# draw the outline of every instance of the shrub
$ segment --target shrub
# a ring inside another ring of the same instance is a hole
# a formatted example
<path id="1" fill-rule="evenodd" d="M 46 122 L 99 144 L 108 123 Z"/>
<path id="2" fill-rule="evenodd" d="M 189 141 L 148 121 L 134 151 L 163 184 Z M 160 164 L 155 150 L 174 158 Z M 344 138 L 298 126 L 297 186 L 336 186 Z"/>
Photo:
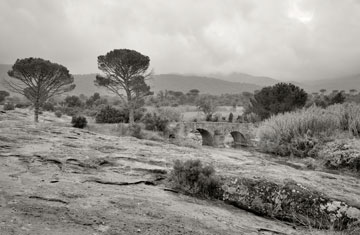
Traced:
<path id="1" fill-rule="evenodd" d="M 55 109 L 53 104 L 49 102 L 47 102 L 42 105 L 42 109 L 45 111 L 49 111 L 53 112 Z"/>
<path id="2" fill-rule="evenodd" d="M 344 104 L 337 104 L 330 106 L 326 109 L 331 112 L 331 115 L 337 116 L 340 127 L 338 128 L 341 130 L 347 131 L 354 136 L 360 136 L 360 105 L 352 103 L 348 103 Z"/>
<path id="3" fill-rule="evenodd" d="M 196 102 L 196 105 L 200 111 L 204 112 L 205 115 L 207 115 L 211 114 L 215 112 L 217 108 L 217 106 L 210 97 L 202 97 L 201 99 Z"/>
<path id="4" fill-rule="evenodd" d="M 112 107 L 108 105 L 101 109 L 97 114 L 95 119 L 97 123 L 118 123 L 125 122 L 127 117 L 126 116 L 125 112 L 122 110 L 117 109 Z"/>
<path id="5" fill-rule="evenodd" d="M 330 112 L 321 108 L 311 107 L 311 108 L 289 113 L 281 114 L 274 116 L 269 119 L 264 121 L 259 128 L 257 134 L 260 140 L 259 146 L 263 151 L 283 156 L 287 156 L 292 154 L 298 157 L 303 157 L 315 147 L 319 141 L 318 139 L 322 136 L 330 136 L 335 132 L 338 127 L 338 121 L 336 117 L 330 114 Z"/>
<path id="6" fill-rule="evenodd" d="M 160 116 L 155 113 L 148 113 L 143 117 L 142 121 L 145 125 L 145 128 L 146 130 L 159 131 L 163 132 L 166 131 L 169 123 L 169 120 L 164 117 Z"/>
<path id="7" fill-rule="evenodd" d="M 360 174 L 360 155 L 359 140 L 353 140 L 348 139 L 344 140 L 336 140 L 332 142 L 326 144 L 319 153 L 319 157 L 324 160 L 324 167 L 331 169 L 345 169 L 356 172 L 356 173 Z"/>
<path id="8" fill-rule="evenodd" d="M 228 122 L 232 123 L 233 121 L 234 116 L 232 112 L 229 114 L 228 121 Z"/>
<path id="9" fill-rule="evenodd" d="M 56 110 L 58 111 L 55 111 L 55 116 L 59 118 L 62 116 L 62 112 L 60 110 Z"/>
<path id="10" fill-rule="evenodd" d="M 285 156 L 292 154 L 297 157 L 316 156 L 317 147 L 327 141 L 331 141 L 335 135 L 341 132 L 346 132 L 353 136 L 360 136 L 360 106 L 353 104 L 336 104 L 325 109 L 313 106 L 309 108 L 289 113 L 281 114 L 272 117 L 262 123 L 258 130 L 258 137 L 260 141 L 259 146 L 263 151 L 280 155 Z"/>
<path id="11" fill-rule="evenodd" d="M 170 176 L 170 180 L 174 188 L 188 194 L 201 197 L 210 198 L 220 198 L 222 194 L 221 183 L 220 179 L 215 174 L 215 169 L 211 166 L 203 166 L 200 160 L 188 160 L 184 162 L 176 160 L 174 164 L 173 170 Z"/>
<path id="12" fill-rule="evenodd" d="M 26 108 L 31 106 L 31 103 L 25 102 L 27 103 L 24 102 L 20 102 L 22 103 L 18 103 L 14 106 L 17 108 Z"/>
<path id="13" fill-rule="evenodd" d="M 7 111 L 8 110 L 14 110 L 15 109 L 15 105 L 12 103 L 8 102 L 4 104 L 3 109 L 3 110 Z"/>
<path id="14" fill-rule="evenodd" d="M 109 105 L 107 105 L 100 109 L 97 113 L 95 118 L 97 123 L 128 123 L 129 121 L 129 113 L 128 109 L 117 109 Z M 144 109 L 140 108 L 135 110 L 134 115 L 134 121 L 138 121 L 142 118 L 144 113 Z"/>
<path id="15" fill-rule="evenodd" d="M 216 113 L 213 115 L 212 122 L 221 122 L 222 120 L 222 114 L 220 113 Z"/>
<path id="16" fill-rule="evenodd" d="M 251 112 L 251 113 L 244 114 L 244 122 L 253 123 L 257 123 L 261 121 L 261 117 L 260 116 L 256 114 Z"/>
<path id="17" fill-rule="evenodd" d="M 162 108 L 158 108 L 156 111 L 157 114 L 165 119 L 169 120 L 171 122 L 177 122 L 182 121 L 183 117 L 183 115 L 178 109 L 167 107 L 160 107 Z"/>
<path id="18" fill-rule="evenodd" d="M 65 98 L 65 102 L 66 106 L 72 108 L 77 107 L 81 107 L 83 104 L 81 100 L 78 96 L 72 95 L 74 96 L 68 96 Z"/>
<path id="19" fill-rule="evenodd" d="M 73 116 L 72 119 L 71 124 L 72 122 L 73 127 L 77 128 L 81 128 L 81 129 L 86 127 L 87 125 L 87 121 L 85 117 L 83 116 Z"/>

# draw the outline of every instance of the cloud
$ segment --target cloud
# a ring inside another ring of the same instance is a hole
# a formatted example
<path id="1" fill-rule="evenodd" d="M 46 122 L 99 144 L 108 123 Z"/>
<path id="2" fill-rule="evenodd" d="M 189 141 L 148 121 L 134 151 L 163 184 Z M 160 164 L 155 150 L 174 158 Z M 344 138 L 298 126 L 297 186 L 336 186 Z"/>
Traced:
<path id="1" fill-rule="evenodd" d="M 130 48 L 150 56 L 152 65 L 156 73 L 206 73 L 223 72 L 228 73 L 236 71 L 276 77 L 282 79 L 297 80 L 339 76 L 360 73 L 357 63 L 360 59 L 360 3 L 355 0 L 332 1 L 324 0 L 288 0 L 284 1 L 272 0 L 263 1 L 239 0 L 185 0 L 179 1 L 157 0 L 107 0 L 103 1 L 91 0 L 66 0 L 62 1 L 50 0 L 2 0 L 0 4 L 0 63 L 13 63 L 16 59 L 31 56 L 45 58 L 65 65 L 74 73 L 82 73 L 97 72 L 96 57 L 116 48 Z"/>

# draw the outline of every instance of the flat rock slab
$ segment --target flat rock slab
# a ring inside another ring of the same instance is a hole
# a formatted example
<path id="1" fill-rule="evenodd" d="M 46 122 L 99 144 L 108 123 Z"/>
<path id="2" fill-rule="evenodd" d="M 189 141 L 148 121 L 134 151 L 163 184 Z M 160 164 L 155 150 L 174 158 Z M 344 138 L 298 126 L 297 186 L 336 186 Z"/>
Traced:
<path id="1" fill-rule="evenodd" d="M 70 118 L 65 116 L 57 119 L 53 113 L 44 112 L 39 124 L 34 124 L 32 114 L 27 110 L 18 109 L 1 114 L 0 121 L 0 174 L 0 234 L 109 234 L 288 234 L 307 234 L 304 230 L 273 219 L 261 217 L 222 202 L 201 200 L 163 190 L 161 179 L 171 170 L 173 163 L 176 159 L 186 160 L 196 158 L 213 165 L 220 175 L 227 177 L 243 177 L 255 180 L 265 178 L 272 182 L 279 184 L 288 178 L 307 186 L 313 187 L 324 193 L 352 205 L 360 204 L 359 179 L 349 176 L 302 170 L 274 162 L 265 155 L 240 150 L 203 148 L 195 149 L 126 137 L 118 137 L 98 134 L 70 127 Z"/>

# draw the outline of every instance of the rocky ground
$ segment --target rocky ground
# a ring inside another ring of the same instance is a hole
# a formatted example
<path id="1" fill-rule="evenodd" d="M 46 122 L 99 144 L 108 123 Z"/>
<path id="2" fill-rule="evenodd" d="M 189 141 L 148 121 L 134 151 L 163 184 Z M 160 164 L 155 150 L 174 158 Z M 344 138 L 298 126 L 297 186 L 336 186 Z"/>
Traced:
<path id="1" fill-rule="evenodd" d="M 308 170 L 300 164 L 295 164 L 274 159 L 269 156 L 246 150 L 203 148 L 196 149 L 129 137 L 118 137 L 100 134 L 70 127 L 70 117 L 57 118 L 51 113 L 44 113 L 40 119 L 40 123 L 34 125 L 32 114 L 27 110 L 19 109 L 0 114 L 0 235 L 21 234 L 90 234 L 94 235 L 137 234 L 326 234 L 330 232 L 310 230 L 283 222 L 258 216 L 219 201 L 202 200 L 171 192 L 163 182 L 167 172 L 171 170 L 174 160 L 196 158 L 213 165 L 220 175 L 232 177 L 243 177 L 255 179 L 265 179 L 280 183 L 295 181 L 326 194 L 333 199 L 343 201 L 352 206 L 360 208 L 360 179 L 349 175 L 334 174 Z"/>

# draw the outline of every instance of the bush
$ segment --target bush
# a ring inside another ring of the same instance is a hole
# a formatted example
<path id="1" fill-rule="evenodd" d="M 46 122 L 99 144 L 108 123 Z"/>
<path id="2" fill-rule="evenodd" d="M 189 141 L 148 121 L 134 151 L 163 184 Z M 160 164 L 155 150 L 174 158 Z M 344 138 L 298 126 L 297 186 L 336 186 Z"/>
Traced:
<path id="1" fill-rule="evenodd" d="M 103 107 L 100 111 L 98 111 L 95 118 L 97 123 L 128 123 L 129 121 L 129 111 L 126 109 L 117 109 L 109 105 Z M 134 111 L 134 121 L 138 121 L 142 118 L 144 113 L 144 109 L 140 108 Z"/>
<path id="2" fill-rule="evenodd" d="M 359 137 L 360 135 L 360 105 L 352 103 L 347 103 L 345 104 L 337 104 L 330 106 L 326 109 L 331 112 L 331 115 L 335 115 L 338 120 L 339 124 L 339 129 L 341 130 L 348 131 L 351 135 Z"/>
<path id="3" fill-rule="evenodd" d="M 303 109 L 295 112 L 281 114 L 272 117 L 262 123 L 258 130 L 257 134 L 260 141 L 259 146 L 263 151 L 283 156 L 293 155 L 299 157 L 315 157 L 319 146 L 327 141 L 331 141 L 339 132 L 346 132 L 353 136 L 360 136 L 360 106 L 353 104 L 336 104 L 325 109 L 313 106 L 307 109 Z"/>
<path id="4" fill-rule="evenodd" d="M 86 127 L 87 125 L 87 121 L 85 117 L 83 116 L 73 116 L 72 119 L 71 124 L 72 122 L 73 127 L 77 128 L 81 128 L 81 129 Z"/>
<path id="5" fill-rule="evenodd" d="M 58 111 L 55 111 L 55 116 L 59 118 L 62 116 L 62 112 L 60 110 L 56 110 Z"/>
<path id="6" fill-rule="evenodd" d="M 3 107 L 3 110 L 7 111 L 8 110 L 14 110 L 15 109 L 15 105 L 13 103 L 7 102 L 9 103 L 5 103 Z"/>
<path id="7" fill-rule="evenodd" d="M 332 142 L 326 144 L 319 153 L 319 157 L 324 160 L 324 165 L 326 168 L 338 170 L 339 169 L 345 169 L 356 172 L 356 173 L 360 174 L 360 155 L 359 140 L 352 140 L 349 139 L 345 140 L 336 140 Z"/>
<path id="8" fill-rule="evenodd" d="M 67 107 L 73 108 L 77 107 L 81 107 L 83 104 L 81 100 L 78 96 L 72 95 L 74 96 L 67 96 L 65 99 L 65 103 Z"/>
<path id="9" fill-rule="evenodd" d="M 165 119 L 169 120 L 171 122 L 177 122 L 182 121 L 183 117 L 183 115 L 178 109 L 167 107 L 160 107 L 162 108 L 158 108 L 156 111 L 157 114 Z"/>
<path id="10" fill-rule="evenodd" d="M 143 117 L 142 121 L 145 125 L 145 128 L 146 130 L 159 131 L 163 132 L 167 130 L 169 122 L 169 120 L 164 117 L 160 116 L 155 113 L 148 113 Z"/>
<path id="11" fill-rule="evenodd" d="M 291 154 L 298 157 L 304 157 L 304 154 L 298 154 L 298 150 L 307 153 L 313 149 L 319 141 L 317 140 L 322 136 L 330 136 L 335 132 L 338 127 L 338 119 L 332 115 L 328 111 L 321 108 L 311 107 L 311 108 L 289 113 L 281 114 L 272 117 L 262 123 L 258 130 L 257 134 L 260 140 L 260 144 L 259 146 L 263 151 L 283 156 L 287 156 Z M 296 148 L 300 146 L 300 150 Z"/>
<path id="12" fill-rule="evenodd" d="M 231 112 L 228 117 L 228 122 L 232 123 L 233 121 L 234 116 L 232 112 Z"/>
<path id="13" fill-rule="evenodd" d="M 22 108 L 20 109 L 25 108 L 32 106 L 31 105 L 31 103 L 20 102 L 22 103 L 18 103 L 14 106 L 17 108 Z"/>
<path id="14" fill-rule="evenodd" d="M 100 110 L 97 114 L 95 119 L 96 121 L 96 123 L 119 123 L 126 122 L 127 117 L 126 113 L 122 110 L 117 109 L 110 106 L 106 106 Z"/>
<path id="15" fill-rule="evenodd" d="M 49 102 L 47 102 L 42 105 L 42 109 L 45 111 L 48 111 L 53 112 L 55 109 L 53 104 Z"/>
<path id="16" fill-rule="evenodd" d="M 222 194 L 221 183 L 220 179 L 215 175 L 215 169 L 211 166 L 203 166 L 200 160 L 188 160 L 184 162 L 176 160 L 174 164 L 173 170 L 170 176 L 170 180 L 172 183 L 174 188 L 188 194 L 201 197 L 210 198 L 220 198 Z"/>

